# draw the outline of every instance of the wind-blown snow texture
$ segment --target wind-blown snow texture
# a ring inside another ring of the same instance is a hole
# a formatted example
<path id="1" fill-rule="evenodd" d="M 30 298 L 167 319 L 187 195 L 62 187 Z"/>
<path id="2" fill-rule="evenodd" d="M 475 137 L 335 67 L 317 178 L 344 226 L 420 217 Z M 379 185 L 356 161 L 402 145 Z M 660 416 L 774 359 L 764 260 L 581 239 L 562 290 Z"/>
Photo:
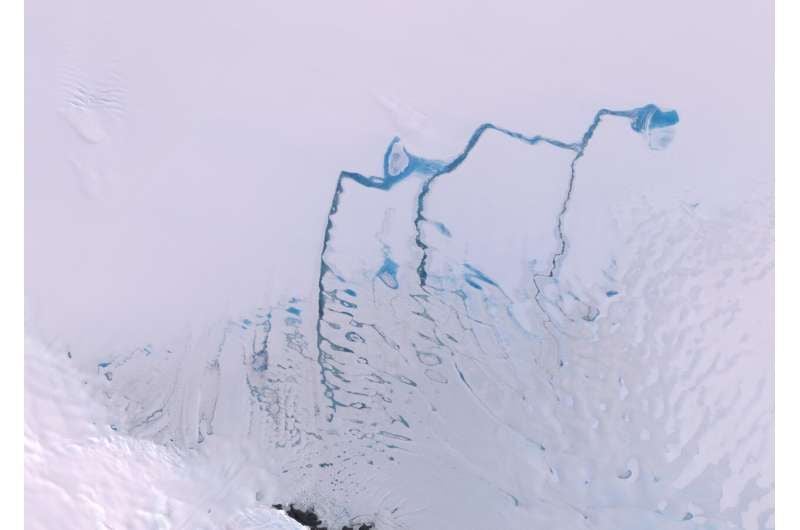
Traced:
<path id="1" fill-rule="evenodd" d="M 652 528 L 703 529 L 764 528 L 772 526 L 771 380 L 763 354 L 759 310 L 770 276 L 770 221 L 759 216 L 759 203 L 710 221 L 697 214 L 695 203 L 656 213 L 646 206 L 622 215 L 604 205 L 613 182 L 632 184 L 653 178 L 679 125 L 678 112 L 648 105 L 628 110 L 600 110 L 577 141 L 520 133 L 487 123 L 477 128 L 459 153 L 438 160 L 415 155 L 396 137 L 385 151 L 382 177 L 343 171 L 336 180 L 320 248 L 318 288 L 169 344 L 151 344 L 123 354 L 69 354 L 97 386 L 97 398 L 109 408 L 109 430 L 194 453 L 209 445 L 243 448 L 246 463 L 272 479 L 241 479 L 242 463 L 218 485 L 228 510 L 199 512 L 186 521 L 193 528 L 233 527 L 235 514 L 278 502 L 311 505 L 331 526 L 373 521 L 377 528 L 631 529 Z"/>
<path id="2" fill-rule="evenodd" d="M 297 527 L 271 505 L 311 507 L 331 529 L 373 522 L 382 529 L 751 530 L 773 528 L 773 4 L 749 0 L 651 2 L 562 0 L 343 2 L 121 2 L 26 0 L 26 519 L 30 528 L 240 529 Z"/>

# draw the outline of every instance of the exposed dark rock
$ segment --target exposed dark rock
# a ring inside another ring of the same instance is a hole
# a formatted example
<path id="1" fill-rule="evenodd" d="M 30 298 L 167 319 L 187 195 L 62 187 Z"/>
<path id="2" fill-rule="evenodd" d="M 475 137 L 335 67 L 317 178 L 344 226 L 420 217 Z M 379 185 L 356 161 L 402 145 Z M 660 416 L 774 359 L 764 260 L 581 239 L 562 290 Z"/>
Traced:
<path id="1" fill-rule="evenodd" d="M 311 530 L 328 530 L 328 526 L 321 526 L 322 522 L 311 507 L 306 510 L 296 508 L 292 503 L 287 510 L 282 504 L 273 504 L 272 507 L 278 510 L 284 511 L 287 515 L 301 524 L 311 528 Z M 374 530 L 374 524 L 370 523 L 362 523 L 358 527 L 352 526 L 343 526 L 341 530 Z"/>
<path id="2" fill-rule="evenodd" d="M 292 518 L 302 524 L 316 529 L 321 525 L 321 521 L 311 507 L 307 510 L 298 509 L 291 503 L 286 513 Z M 318 530 L 326 530 L 321 528 Z"/>

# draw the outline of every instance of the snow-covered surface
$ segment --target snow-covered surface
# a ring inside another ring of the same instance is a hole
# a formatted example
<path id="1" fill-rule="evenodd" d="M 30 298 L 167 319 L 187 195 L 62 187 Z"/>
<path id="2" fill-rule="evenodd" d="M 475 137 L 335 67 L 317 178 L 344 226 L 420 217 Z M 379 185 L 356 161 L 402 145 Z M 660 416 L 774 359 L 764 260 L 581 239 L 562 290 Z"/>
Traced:
<path id="1" fill-rule="evenodd" d="M 32 529 L 147 528 L 218 528 L 288 530 L 303 528 L 282 513 L 258 501 L 262 497 L 275 495 L 274 483 L 265 471 L 265 459 L 256 457 L 240 445 L 222 440 L 198 450 L 187 450 L 121 435 L 109 428 L 106 411 L 92 395 L 93 382 L 74 369 L 68 357 L 56 354 L 34 339 L 26 338 L 25 445 L 25 526 Z"/>
<path id="2" fill-rule="evenodd" d="M 229 5 L 180 2 L 125 4 L 31 0 L 26 9 L 26 518 L 31 528 L 296 528 L 271 503 L 311 505 L 330 526 L 371 522 L 379 529 L 757 529 L 774 527 L 772 110 L 770 10 L 751 2 L 674 2 L 657 13 L 646 2 L 507 4 L 507 10 L 477 3 L 343 3 L 307 6 L 245 1 Z"/>

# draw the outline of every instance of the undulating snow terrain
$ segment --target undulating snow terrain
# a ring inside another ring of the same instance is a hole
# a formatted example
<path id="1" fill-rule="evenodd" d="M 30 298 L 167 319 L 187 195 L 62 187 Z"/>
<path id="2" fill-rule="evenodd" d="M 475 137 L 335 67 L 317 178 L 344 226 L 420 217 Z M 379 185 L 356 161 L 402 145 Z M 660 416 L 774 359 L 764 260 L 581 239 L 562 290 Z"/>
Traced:
<path id="1" fill-rule="evenodd" d="M 558 6 L 491 8 L 477 4 L 321 6 L 310 12 L 289 5 L 102 5 L 82 0 L 62 4 L 32 0 L 27 11 L 26 344 L 26 518 L 29 528 L 300 529 L 273 504 L 312 507 L 329 528 L 374 524 L 375 529 L 757 529 L 774 527 L 773 247 L 770 53 L 763 42 L 769 26 L 748 2 L 734 2 L 732 23 L 706 33 L 715 9 L 682 2 L 652 18 L 652 8 L 619 2 L 618 14 L 570 1 Z M 748 24 L 761 32 L 742 44 L 737 29 Z M 680 36 L 661 38 L 680 24 Z"/>
<path id="2" fill-rule="evenodd" d="M 91 383 L 69 363 L 69 357 L 57 358 L 41 344 L 32 339 L 26 339 L 25 446 L 26 528 L 194 528 L 203 527 L 290 530 L 301 527 L 281 513 L 257 504 L 257 498 L 266 495 L 276 495 L 273 481 L 264 477 L 262 465 L 249 465 L 249 456 L 238 443 L 233 450 L 222 439 L 191 452 L 172 446 L 165 446 L 115 433 L 109 426 L 106 413 L 88 389 Z M 257 497 L 244 498 L 245 489 L 248 493 L 256 492 Z"/>

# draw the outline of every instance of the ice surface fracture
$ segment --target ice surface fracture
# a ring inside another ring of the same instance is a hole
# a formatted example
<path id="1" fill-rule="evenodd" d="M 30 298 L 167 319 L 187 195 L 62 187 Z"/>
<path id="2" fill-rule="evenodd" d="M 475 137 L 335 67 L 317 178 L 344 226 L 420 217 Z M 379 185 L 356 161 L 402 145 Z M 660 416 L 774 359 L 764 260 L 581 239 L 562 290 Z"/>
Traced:
<path id="1" fill-rule="evenodd" d="M 646 186 L 651 173 L 669 162 L 665 154 L 679 120 L 677 112 L 649 105 L 629 110 L 600 110 L 577 142 L 527 135 L 487 123 L 477 128 L 457 155 L 442 160 L 417 156 L 396 137 L 387 148 L 380 177 L 342 171 L 338 178 L 323 233 L 317 289 L 187 338 L 93 361 L 116 432 L 195 451 L 219 438 L 246 446 L 247 466 L 265 468 L 278 480 L 271 497 L 261 495 L 258 502 L 311 505 L 331 526 L 374 522 L 377 529 L 626 529 L 660 528 L 703 529 L 762 528 L 770 524 L 772 486 L 767 458 L 772 409 L 766 375 L 756 377 L 762 353 L 746 331 L 752 314 L 745 301 L 761 289 L 769 270 L 769 228 L 746 208 L 720 221 L 696 216 L 693 204 L 662 211 L 628 204 L 619 190 Z M 248 489 L 233 473 L 223 489 Z M 221 515 L 212 526 L 232 523 Z"/>

